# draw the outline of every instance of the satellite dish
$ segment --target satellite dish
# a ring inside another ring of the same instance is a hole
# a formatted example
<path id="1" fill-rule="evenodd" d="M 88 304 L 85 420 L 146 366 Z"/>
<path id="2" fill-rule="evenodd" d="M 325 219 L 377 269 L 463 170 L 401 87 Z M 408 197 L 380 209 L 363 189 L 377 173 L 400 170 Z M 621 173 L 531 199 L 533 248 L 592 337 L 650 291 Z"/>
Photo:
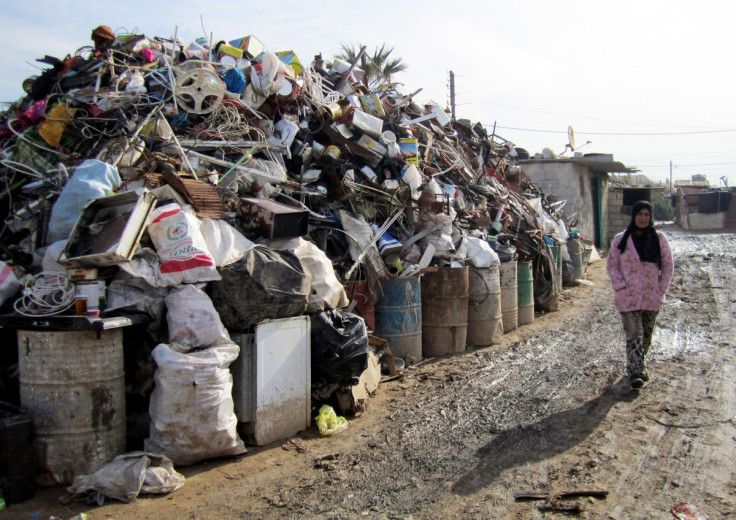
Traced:
<path id="1" fill-rule="evenodd" d="M 575 149 L 575 144 L 573 128 L 570 126 L 568 126 L 567 135 L 568 133 L 568 143 L 571 150 L 572 151 L 576 150 Z"/>

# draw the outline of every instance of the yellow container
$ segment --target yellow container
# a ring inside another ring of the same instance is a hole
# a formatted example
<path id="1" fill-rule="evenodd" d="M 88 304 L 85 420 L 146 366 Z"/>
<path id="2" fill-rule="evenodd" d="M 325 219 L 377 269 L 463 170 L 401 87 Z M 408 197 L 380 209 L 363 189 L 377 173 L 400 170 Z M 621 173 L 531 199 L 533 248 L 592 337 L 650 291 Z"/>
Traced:
<path id="1" fill-rule="evenodd" d="M 244 50 L 227 44 L 221 44 L 218 50 L 218 57 L 226 56 L 230 56 L 236 59 L 241 59 L 244 53 Z"/>

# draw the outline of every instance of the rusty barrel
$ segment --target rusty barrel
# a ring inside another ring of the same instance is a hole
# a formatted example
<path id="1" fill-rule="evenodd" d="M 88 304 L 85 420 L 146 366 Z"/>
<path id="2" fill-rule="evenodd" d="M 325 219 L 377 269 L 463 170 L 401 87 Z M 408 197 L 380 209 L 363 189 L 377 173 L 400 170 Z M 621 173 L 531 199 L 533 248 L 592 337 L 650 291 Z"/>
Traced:
<path id="1" fill-rule="evenodd" d="M 348 300 L 357 302 L 352 312 L 364 318 L 368 330 L 375 331 L 375 307 L 371 300 L 368 288 L 368 282 L 364 280 L 346 281 L 345 288 Z"/>
<path id="2" fill-rule="evenodd" d="M 418 277 L 399 277 L 390 280 L 382 285 L 381 292 L 375 306 L 375 335 L 387 341 L 394 356 L 403 358 L 410 365 L 422 360 L 422 304 L 421 287 Z"/>
<path id="3" fill-rule="evenodd" d="M 518 329 L 518 302 L 517 279 L 517 262 L 513 260 L 501 263 L 499 270 L 500 277 L 502 314 L 503 326 L 504 333 Z"/>
<path id="4" fill-rule="evenodd" d="M 88 474 L 117 455 L 126 452 L 126 418 L 122 328 L 101 331 L 17 331 L 20 377 L 20 398 L 22 406 L 27 407 L 35 435 L 33 442 L 38 464 L 37 481 L 40 485 L 54 486 L 72 483 L 74 476 Z"/>
<path id="5" fill-rule="evenodd" d="M 518 288 L 517 292 L 518 306 L 518 325 L 520 326 L 534 322 L 534 307 L 533 276 L 532 261 L 518 263 L 517 270 L 517 278 Z"/>
<path id="6" fill-rule="evenodd" d="M 431 272 L 422 276 L 421 284 L 422 300 L 422 352 L 425 357 L 438 356 L 465 351 L 466 346 L 468 321 L 469 277 L 469 267 L 441 267 L 435 272 Z"/>
<path id="7" fill-rule="evenodd" d="M 469 288 L 467 342 L 468 346 L 485 346 L 498 343 L 503 333 L 503 327 L 501 307 L 501 294 L 499 274 L 499 266 L 469 270 Z"/>

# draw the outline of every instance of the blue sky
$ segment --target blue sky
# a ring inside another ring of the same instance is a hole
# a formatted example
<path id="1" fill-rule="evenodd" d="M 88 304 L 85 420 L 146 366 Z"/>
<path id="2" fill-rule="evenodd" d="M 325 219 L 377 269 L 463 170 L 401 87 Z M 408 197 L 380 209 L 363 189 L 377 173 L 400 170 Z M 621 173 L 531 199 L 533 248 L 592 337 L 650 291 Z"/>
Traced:
<path id="1" fill-rule="evenodd" d="M 565 151 L 568 124 L 574 128 L 576 143 L 581 153 L 613 153 L 616 159 L 659 181 L 670 179 L 670 160 L 675 181 L 701 172 L 716 186 L 725 175 L 729 185 L 736 184 L 736 102 L 733 97 L 736 71 L 732 60 L 736 50 L 736 2 L 704 0 L 697 3 L 675 0 L 461 1 L 347 2 L 343 1 L 199 2 L 184 0 L 175 2 L 109 1 L 85 2 L 27 0 L 4 7 L 0 46 L 0 101 L 12 101 L 20 97 L 22 79 L 40 72 L 35 61 L 47 54 L 60 58 L 90 43 L 90 31 L 99 24 L 108 24 L 118 33 L 141 33 L 149 36 L 172 37 L 175 33 L 186 43 L 211 34 L 216 42 L 253 34 L 271 51 L 294 50 L 305 65 L 320 51 L 328 59 L 338 52 L 341 44 L 366 44 L 370 50 L 385 42 L 410 68 L 395 78 L 404 83 L 404 94 L 423 88 L 417 99 L 448 104 L 449 71 L 455 72 L 457 115 L 490 128 L 497 124 L 497 134 L 534 153 L 548 147 L 558 153 Z"/>

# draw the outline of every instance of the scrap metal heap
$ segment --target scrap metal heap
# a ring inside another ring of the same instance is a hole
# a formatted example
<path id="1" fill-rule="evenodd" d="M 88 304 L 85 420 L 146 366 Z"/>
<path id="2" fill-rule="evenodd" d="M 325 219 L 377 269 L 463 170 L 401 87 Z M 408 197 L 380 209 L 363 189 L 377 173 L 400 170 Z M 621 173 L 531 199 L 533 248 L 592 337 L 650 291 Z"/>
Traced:
<path id="1" fill-rule="evenodd" d="M 49 244 L 48 227 L 52 206 L 76 167 L 90 157 L 115 166 L 124 184 L 118 191 L 169 184 L 193 206 L 199 216 L 224 219 L 257 243 L 267 238 L 245 220 L 244 200 L 269 200 L 308 213 L 307 237 L 327 253 L 341 282 L 363 276 L 370 279 L 374 297 L 382 280 L 418 272 L 428 245 L 433 245 L 432 266 L 468 261 L 464 238 L 509 235 L 520 261 L 535 261 L 535 294 L 538 306 L 551 311 L 558 290 L 554 263 L 544 238 L 555 234 L 540 223 L 547 219 L 566 229 L 565 216 L 547 203 L 547 198 L 520 170 L 514 145 L 468 119 L 455 121 L 436 103 L 420 104 L 414 100 L 419 91 L 407 94 L 388 80 L 370 91 L 358 65 L 338 60 L 326 65 L 319 55 L 305 68 L 291 51 L 270 53 L 253 35 L 212 46 L 203 38 L 187 45 L 176 39 L 150 38 L 143 35 L 118 35 L 111 41 L 97 41 L 62 60 L 46 56 L 41 61 L 50 65 L 41 75 L 24 83 L 26 94 L 2 114 L 0 173 L 5 180 L 0 202 L 5 224 L 0 242 L 4 260 L 19 270 L 34 271 L 34 252 Z M 359 263 L 349 257 L 343 215 L 360 218 L 395 237 L 402 246 L 398 263 L 388 264 L 376 255 L 365 254 Z"/>

